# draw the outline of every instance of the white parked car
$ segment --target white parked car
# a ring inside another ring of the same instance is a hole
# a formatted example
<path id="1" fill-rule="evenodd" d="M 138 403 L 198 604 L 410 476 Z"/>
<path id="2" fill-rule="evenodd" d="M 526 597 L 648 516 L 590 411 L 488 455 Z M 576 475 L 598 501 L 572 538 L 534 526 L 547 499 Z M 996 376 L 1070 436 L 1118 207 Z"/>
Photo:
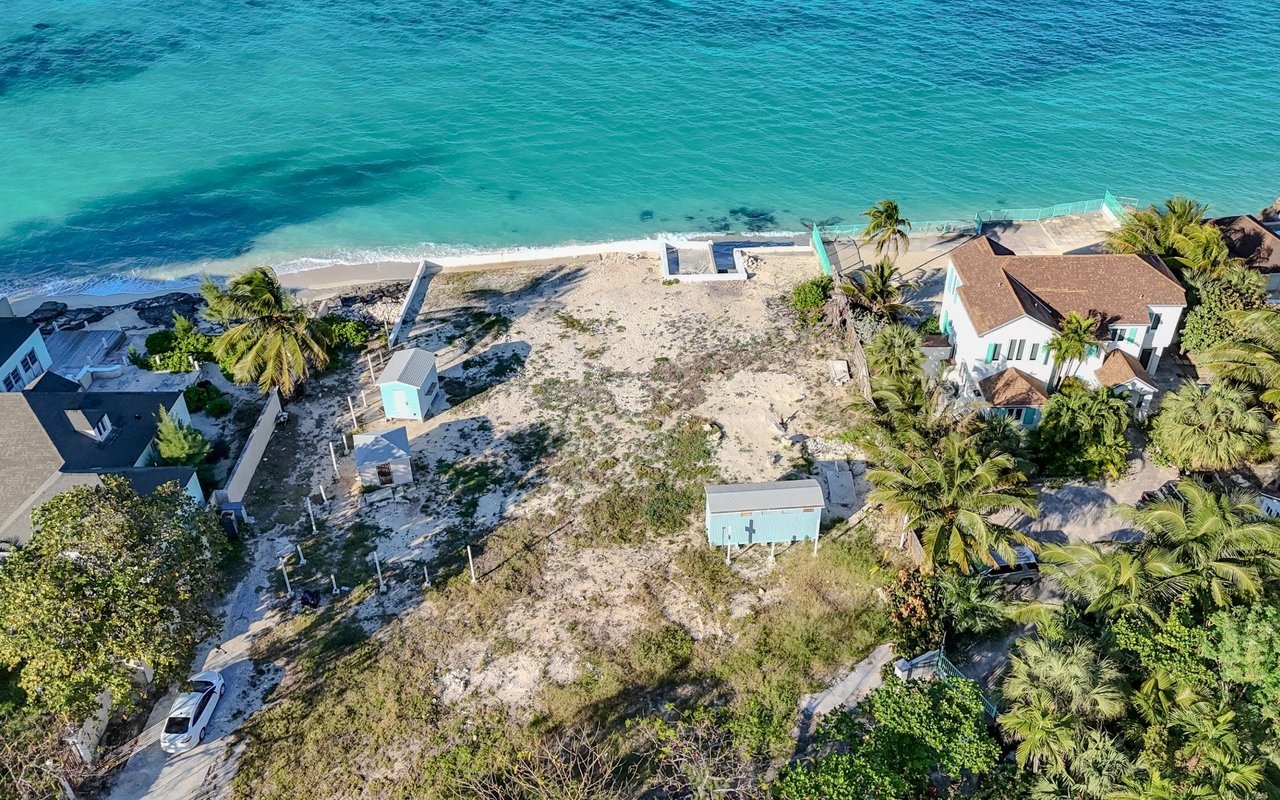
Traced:
<path id="1" fill-rule="evenodd" d="M 170 711 L 160 741 L 162 750 L 167 753 L 174 754 L 190 750 L 203 741 L 217 704 L 225 691 L 225 682 L 217 671 L 206 671 L 189 678 L 185 691 L 176 698 Z"/>

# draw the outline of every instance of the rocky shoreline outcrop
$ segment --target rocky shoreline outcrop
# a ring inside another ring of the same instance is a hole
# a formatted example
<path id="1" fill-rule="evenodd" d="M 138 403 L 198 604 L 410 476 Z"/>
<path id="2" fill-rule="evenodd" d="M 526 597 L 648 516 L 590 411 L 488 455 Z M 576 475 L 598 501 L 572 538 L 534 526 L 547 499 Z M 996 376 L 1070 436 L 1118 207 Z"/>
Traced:
<path id="1" fill-rule="evenodd" d="M 166 327 L 171 325 L 175 313 L 194 319 L 205 304 L 204 298 L 193 292 L 172 292 L 167 294 L 143 298 L 126 304 L 71 308 L 65 303 L 53 300 L 46 301 L 25 317 L 40 326 L 42 333 L 49 334 L 56 330 L 71 331 L 83 329 L 86 325 L 98 322 L 120 310 L 133 310 L 146 327 Z M 398 316 L 403 297 L 408 287 L 408 281 L 394 281 L 346 287 L 340 294 L 306 304 L 310 310 L 318 315 L 333 313 L 345 317 L 361 320 L 378 328 L 382 323 L 393 324 Z"/>

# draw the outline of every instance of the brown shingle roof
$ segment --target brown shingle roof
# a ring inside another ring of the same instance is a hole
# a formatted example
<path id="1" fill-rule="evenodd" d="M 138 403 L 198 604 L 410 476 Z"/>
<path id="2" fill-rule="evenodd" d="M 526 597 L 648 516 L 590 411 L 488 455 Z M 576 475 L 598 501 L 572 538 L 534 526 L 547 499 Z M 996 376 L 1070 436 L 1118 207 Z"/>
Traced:
<path id="1" fill-rule="evenodd" d="M 1095 377 L 1102 386 L 1113 387 L 1119 385 L 1136 378 L 1154 389 L 1154 384 L 1150 376 L 1140 362 L 1130 354 L 1120 349 L 1116 349 L 1108 353 L 1101 366 L 1095 373 Z"/>
<path id="2" fill-rule="evenodd" d="M 976 238 L 952 250 L 949 256 L 962 282 L 957 292 L 980 335 L 1026 314 L 1053 328 L 1070 311 L 1101 319 L 1106 324 L 1148 325 L 1150 305 L 1186 305 L 1185 291 L 1164 263 L 1155 256 L 1100 254 L 1019 256 L 985 236 Z"/>
<path id="3" fill-rule="evenodd" d="M 1265 226 L 1252 214 L 1214 219 L 1210 222 L 1221 229 L 1231 255 L 1244 260 L 1246 266 L 1263 273 L 1280 272 L 1280 237 Z"/>
<path id="4" fill-rule="evenodd" d="M 979 388 L 984 398 L 993 406 L 1041 406 L 1047 401 L 1047 388 L 1044 382 L 1016 368 L 1011 367 L 978 382 Z"/>

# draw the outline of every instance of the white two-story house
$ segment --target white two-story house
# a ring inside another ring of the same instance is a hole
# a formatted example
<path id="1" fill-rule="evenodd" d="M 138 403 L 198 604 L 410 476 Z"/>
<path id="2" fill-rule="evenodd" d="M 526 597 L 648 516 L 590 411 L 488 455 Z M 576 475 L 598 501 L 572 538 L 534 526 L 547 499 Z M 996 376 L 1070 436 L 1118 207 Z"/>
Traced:
<path id="1" fill-rule="evenodd" d="M 1093 387 L 1103 385 L 1127 389 L 1136 406 L 1145 407 L 1156 390 L 1151 378 L 1173 337 L 1187 302 L 1183 288 L 1159 257 L 1103 254 L 1019 256 L 987 237 L 978 237 L 949 252 L 939 323 L 954 347 L 954 367 L 949 376 L 961 386 L 962 396 L 989 404 L 1029 426 L 1035 424 L 1050 387 L 1064 367 Z M 1099 320 L 1096 335 L 1101 342 L 1081 364 L 1055 365 L 1047 347 L 1065 316 L 1071 311 Z"/>

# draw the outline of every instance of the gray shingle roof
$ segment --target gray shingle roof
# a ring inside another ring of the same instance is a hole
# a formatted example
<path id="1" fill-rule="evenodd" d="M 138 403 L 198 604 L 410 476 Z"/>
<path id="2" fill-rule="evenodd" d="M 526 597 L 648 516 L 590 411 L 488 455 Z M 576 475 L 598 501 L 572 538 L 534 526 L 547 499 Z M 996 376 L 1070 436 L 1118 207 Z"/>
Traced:
<path id="1" fill-rule="evenodd" d="M 707 509 L 710 513 L 728 513 L 799 508 L 821 508 L 826 505 L 820 483 L 812 479 L 763 483 L 705 486 Z"/>
<path id="2" fill-rule="evenodd" d="M 404 426 L 376 433 L 358 434 L 353 437 L 354 452 L 357 465 L 382 464 L 396 460 L 410 457 L 410 447 L 406 428 Z"/>
<path id="3" fill-rule="evenodd" d="M 154 438 L 157 425 L 156 412 L 161 404 L 171 409 L 181 394 L 177 392 L 139 392 L 119 393 L 97 392 L 12 392 L 0 394 L 0 429 L 4 444 L 0 449 L 0 529 L 27 507 L 31 497 L 60 473 L 132 468 Z M 66 411 L 79 410 L 96 418 L 105 413 L 111 421 L 112 431 L 102 443 L 74 429 Z"/>
<path id="4" fill-rule="evenodd" d="M 25 318 L 7 317 L 9 318 L 0 318 L 0 363 L 6 360 L 37 330 L 37 326 Z"/>
<path id="5" fill-rule="evenodd" d="M 426 382 L 435 363 L 434 353 L 418 348 L 395 351 L 377 382 L 379 386 L 391 383 L 401 383 L 421 388 Z"/>

